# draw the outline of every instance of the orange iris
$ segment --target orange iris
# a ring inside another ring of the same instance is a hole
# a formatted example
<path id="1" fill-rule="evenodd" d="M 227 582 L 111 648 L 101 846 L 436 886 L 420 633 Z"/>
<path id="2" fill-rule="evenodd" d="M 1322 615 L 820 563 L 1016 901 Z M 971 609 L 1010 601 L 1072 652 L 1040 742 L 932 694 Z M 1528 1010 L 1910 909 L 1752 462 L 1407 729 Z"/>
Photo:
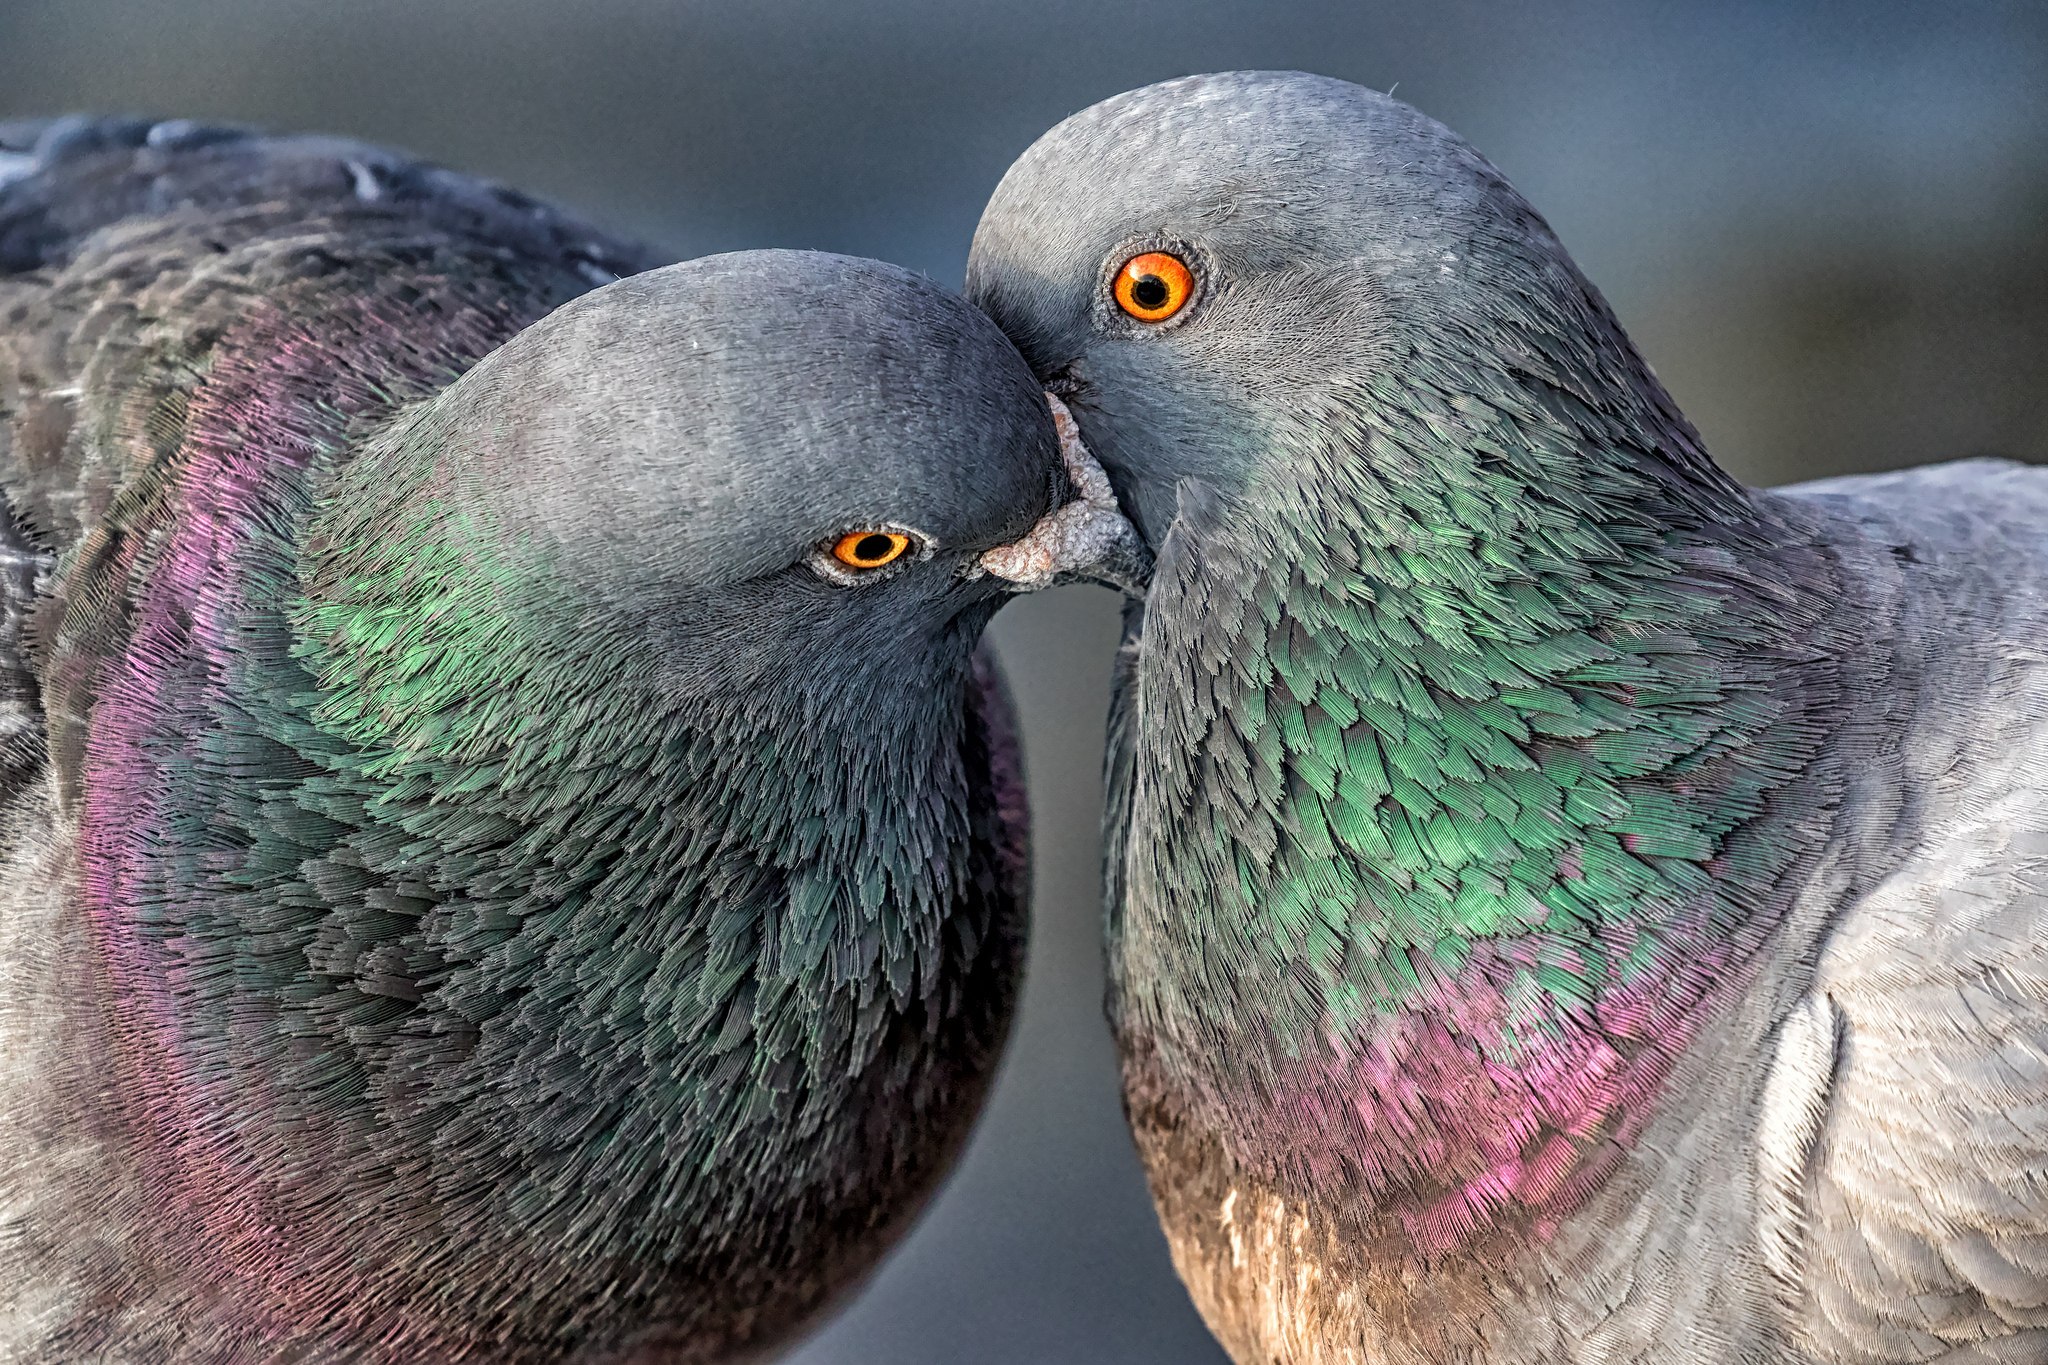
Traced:
<path id="1" fill-rule="evenodd" d="M 902 534 L 885 531 L 856 531 L 843 536 L 832 546 L 831 553 L 840 563 L 859 570 L 869 570 L 882 567 L 898 559 L 912 547 L 910 538 Z"/>
<path id="2" fill-rule="evenodd" d="M 1135 319 L 1150 323 L 1163 322 L 1182 310 L 1193 294 L 1195 281 L 1192 271 L 1179 257 L 1165 252 L 1147 252 L 1127 261 L 1114 280 L 1113 295 L 1120 308 Z"/>

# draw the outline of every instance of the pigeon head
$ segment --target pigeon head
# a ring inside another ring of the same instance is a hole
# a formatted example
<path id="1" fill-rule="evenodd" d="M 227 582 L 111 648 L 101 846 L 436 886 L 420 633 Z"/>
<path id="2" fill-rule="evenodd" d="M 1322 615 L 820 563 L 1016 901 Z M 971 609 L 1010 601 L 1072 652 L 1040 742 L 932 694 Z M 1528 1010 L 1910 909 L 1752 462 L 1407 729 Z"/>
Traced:
<path id="1" fill-rule="evenodd" d="M 1012 348 L 983 315 L 925 280 L 890 266 L 818 253 L 750 252 L 699 260 L 631 277 L 577 299 L 527 329 L 397 425 L 343 471 L 315 547 L 314 599 L 330 608 L 365 605 L 364 592 L 407 612 L 431 599 L 493 631 L 574 621 L 575 635 L 631 658 L 671 697 L 707 696 L 825 676 L 901 687 L 934 648 L 964 653 L 1017 582 L 982 567 L 984 555 L 1027 538 L 1038 521 L 1074 500 L 1044 396 Z M 438 617 L 415 616 L 407 631 L 431 637 Z"/>
<path id="2" fill-rule="evenodd" d="M 1589 406 L 1625 407 L 1660 431 L 1684 423 L 1540 217 L 1478 153 L 1448 129 L 1398 101 L 1343 81 L 1295 73 L 1242 72 L 1177 79 L 1115 97 L 1074 115 L 1041 138 L 1009 170 L 980 221 L 968 269 L 968 296 L 996 319 L 1051 388 L 1065 399 L 1148 539 L 1156 544 L 1174 513 L 1179 481 L 1194 477 L 1230 496 L 1337 441 L 1370 446 L 1376 433 L 1425 449 L 1461 432 L 1422 430 L 1415 415 L 1437 395 L 1500 394 L 1494 410 L 1510 423 L 1547 420 L 1562 389 Z M 1378 468 L 1391 485 L 1436 480 L 1439 470 L 1389 459 Z M 1690 450 L 1676 455 L 1689 477 L 1714 478 Z M 1529 468 L 1529 478 L 1557 479 L 1559 470 Z"/>

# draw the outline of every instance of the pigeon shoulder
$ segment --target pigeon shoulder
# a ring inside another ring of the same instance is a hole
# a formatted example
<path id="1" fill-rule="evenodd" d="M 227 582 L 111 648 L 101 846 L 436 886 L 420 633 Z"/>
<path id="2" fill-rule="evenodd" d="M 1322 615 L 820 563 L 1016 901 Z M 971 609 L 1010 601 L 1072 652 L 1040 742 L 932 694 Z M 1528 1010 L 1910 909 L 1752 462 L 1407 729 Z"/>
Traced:
<path id="1" fill-rule="evenodd" d="M 450 275 L 496 287 L 508 309 L 531 316 L 597 285 L 660 263 L 658 255 L 503 186 L 353 140 L 169 121 L 72 117 L 0 124 L 0 478 L 14 515 L 46 548 L 62 550 L 93 522 L 135 470 L 119 449 L 179 424 L 182 398 L 208 369 L 223 338 L 269 299 L 312 315 L 323 301 L 383 293 L 402 303 Z"/>
<path id="2" fill-rule="evenodd" d="M 1904 815 L 1912 820 L 1948 814 L 1967 822 L 1970 805 L 1991 791 L 2039 781 L 2024 756 L 2048 739 L 2048 710 L 2041 702 L 2042 669 L 2048 666 L 2048 467 L 1995 459 L 1973 459 L 1888 473 L 1813 482 L 1781 490 L 1779 495 L 1829 523 L 1851 594 L 1871 604 L 1870 655 L 1885 663 L 1863 683 L 1862 709 L 1897 708 L 1899 779 L 1919 802 Z M 1978 771 L 1977 784 L 1959 784 L 1964 771 Z"/>
<path id="3" fill-rule="evenodd" d="M 1824 1359 L 2032 1358 L 2048 1348 L 2048 1196 L 2037 1175 L 2048 1162 L 2048 857 L 2048 471 L 2002 461 L 1978 460 L 1786 489 L 1786 495 L 1853 521 L 1873 551 L 1865 572 L 1893 576 L 1897 612 L 1884 634 L 1897 722 L 1866 759 L 1883 784 L 1868 788 L 1862 817 L 1873 848 L 1815 962 L 1812 988 L 1782 1029 L 1766 1092 L 1766 1110 L 1778 1117 L 1759 1141 L 1759 1234 L 1804 1347 Z"/>
<path id="4" fill-rule="evenodd" d="M 1999 569 L 2003 580 L 2025 589 L 2025 573 L 2048 574 L 2048 466 L 1986 456 L 1888 472 L 1811 481 L 1777 490 L 1777 495 L 1840 514 L 1902 563 L 1938 565 L 1947 569 L 1961 587 L 1980 586 L 1978 570 Z M 2031 584 L 2037 592 L 2048 588 L 2038 577 Z"/>
<path id="5" fill-rule="evenodd" d="M 315 218 L 325 213 L 374 210 L 407 215 L 449 233 L 492 242 L 508 254 L 560 261 L 597 284 L 662 263 L 646 246 L 609 234 L 518 190 L 359 140 L 319 134 L 286 134 L 185 120 L 69 117 L 0 123 L 0 277 L 56 268 L 75 257 L 98 233 L 125 222 L 188 215 L 226 217 L 239 208 L 268 207 L 279 220 Z"/>

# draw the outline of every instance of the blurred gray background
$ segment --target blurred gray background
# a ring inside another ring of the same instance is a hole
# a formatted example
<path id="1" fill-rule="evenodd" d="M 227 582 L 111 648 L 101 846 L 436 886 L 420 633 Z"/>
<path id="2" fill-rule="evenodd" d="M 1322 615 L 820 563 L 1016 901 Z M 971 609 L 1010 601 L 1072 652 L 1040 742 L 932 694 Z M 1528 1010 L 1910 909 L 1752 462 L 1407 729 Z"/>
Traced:
<path id="1" fill-rule="evenodd" d="M 215 117 L 358 134 L 518 184 L 685 255 L 754 246 L 809 246 L 890 258 L 957 288 L 979 207 L 1011 158 L 1064 114 L 1123 89 L 1189 71 L 1297 66 L 1389 88 L 1472 138 L 1548 216 L 1728 467 L 1763 484 L 1987 451 L 2048 458 L 2048 4 L 1992 3 L 1454 0 L 1087 3 L 1072 0 L 140 0 L 0 0 L 0 116 L 82 109 Z M 1121 1124 L 1100 1002 L 1095 875 L 1099 742 L 1116 611 L 1107 595 L 1072 589 L 1011 606 L 995 629 L 1024 708 L 1040 861 L 1030 985 L 1003 1082 L 962 1170 L 866 1293 L 794 1358 L 803 1365 L 1220 1362 L 1173 1277 Z"/>

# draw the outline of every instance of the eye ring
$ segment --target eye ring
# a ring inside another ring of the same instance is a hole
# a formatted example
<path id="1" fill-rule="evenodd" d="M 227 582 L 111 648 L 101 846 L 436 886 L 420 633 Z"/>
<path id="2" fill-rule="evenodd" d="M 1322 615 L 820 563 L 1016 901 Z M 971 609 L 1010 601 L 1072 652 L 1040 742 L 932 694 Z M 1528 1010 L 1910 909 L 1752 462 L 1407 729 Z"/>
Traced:
<path id="1" fill-rule="evenodd" d="M 1112 279 L 1111 294 L 1118 307 L 1130 317 L 1150 325 L 1164 322 L 1183 312 L 1195 293 L 1196 279 L 1193 271 L 1182 257 L 1172 252 L 1155 250 L 1140 253 L 1127 260 Z"/>
<path id="2" fill-rule="evenodd" d="M 893 570 L 907 563 L 928 558 L 932 551 L 931 538 L 907 527 L 871 524 L 857 527 L 818 542 L 808 559 L 812 568 L 822 577 L 845 587 L 893 577 Z"/>
<path id="3" fill-rule="evenodd" d="M 869 571 L 883 567 L 900 559 L 912 549 L 912 539 L 899 531 L 879 530 L 855 530 L 842 536 L 831 547 L 831 554 L 840 563 L 857 571 Z"/>

